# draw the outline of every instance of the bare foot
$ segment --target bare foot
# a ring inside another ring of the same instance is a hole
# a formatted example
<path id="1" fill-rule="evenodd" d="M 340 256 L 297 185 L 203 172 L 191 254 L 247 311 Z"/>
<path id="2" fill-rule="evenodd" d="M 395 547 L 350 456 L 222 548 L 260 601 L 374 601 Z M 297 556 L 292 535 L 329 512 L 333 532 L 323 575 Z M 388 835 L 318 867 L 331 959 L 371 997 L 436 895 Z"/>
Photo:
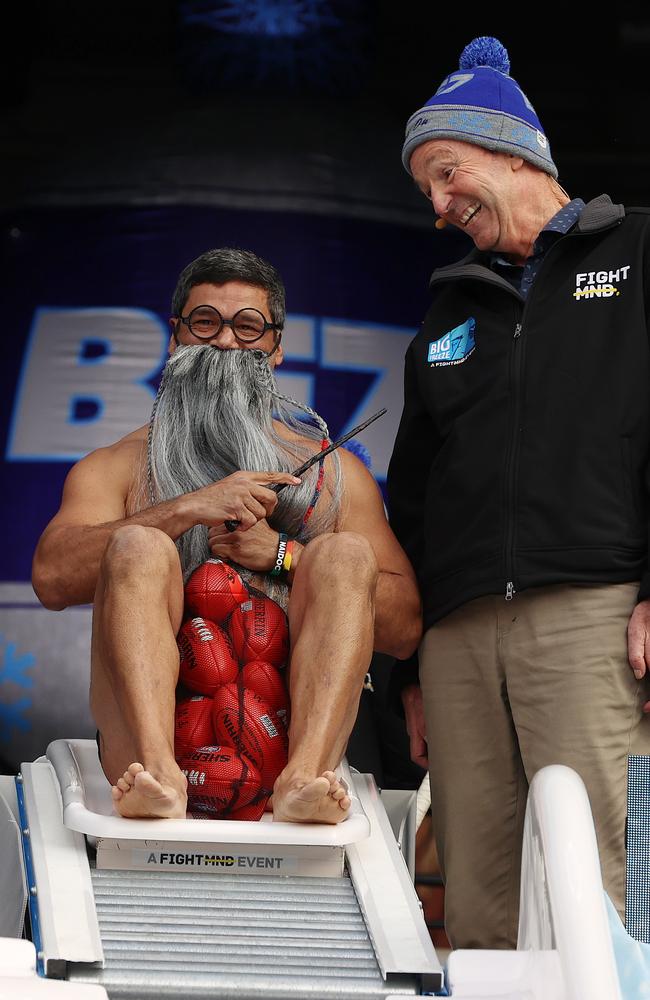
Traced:
<path id="1" fill-rule="evenodd" d="M 323 775 L 307 782 L 294 782 L 286 789 L 276 784 L 273 796 L 273 821 L 336 824 L 346 819 L 351 805 L 351 801 L 346 788 L 337 778 L 333 771 L 325 771 Z"/>
<path id="2" fill-rule="evenodd" d="M 136 762 L 131 764 L 112 788 L 114 806 L 121 816 L 131 818 L 185 818 L 188 798 L 180 781 L 176 784 L 159 781 L 140 763 Z"/>

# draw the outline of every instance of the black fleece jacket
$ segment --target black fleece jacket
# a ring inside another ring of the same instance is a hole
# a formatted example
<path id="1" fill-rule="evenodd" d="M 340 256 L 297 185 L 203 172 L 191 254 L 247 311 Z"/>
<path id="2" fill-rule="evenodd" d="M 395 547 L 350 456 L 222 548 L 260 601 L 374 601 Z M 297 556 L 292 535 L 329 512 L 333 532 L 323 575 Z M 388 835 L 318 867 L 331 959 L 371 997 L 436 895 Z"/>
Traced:
<path id="1" fill-rule="evenodd" d="M 472 598 L 557 583 L 608 583 L 641 580 L 640 599 L 649 596 L 648 545 L 650 430 L 650 354 L 648 336 L 650 293 L 650 209 L 624 209 L 603 195 L 586 205 L 576 226 L 549 249 L 525 302 L 511 284 L 487 267 L 487 256 L 476 250 L 459 263 L 436 270 L 431 279 L 433 302 L 406 355 L 404 409 L 388 474 L 389 509 L 392 526 L 415 567 L 423 597 L 425 628 Z"/>

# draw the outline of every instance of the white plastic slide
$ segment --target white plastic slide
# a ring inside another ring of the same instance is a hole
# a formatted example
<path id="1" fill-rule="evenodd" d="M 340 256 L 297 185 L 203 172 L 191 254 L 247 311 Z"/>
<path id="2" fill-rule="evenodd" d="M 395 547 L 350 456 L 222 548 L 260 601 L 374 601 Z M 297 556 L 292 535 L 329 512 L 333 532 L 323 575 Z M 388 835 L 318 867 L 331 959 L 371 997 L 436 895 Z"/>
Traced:
<path id="1" fill-rule="evenodd" d="M 337 825 L 274 823 L 269 816 L 258 822 L 234 822 L 188 818 L 181 820 L 128 820 L 115 815 L 109 787 L 99 765 L 94 740 L 56 740 L 43 758 L 24 764 L 16 781 L 6 842 L 16 868 L 18 842 L 22 840 L 31 932 L 40 981 L 62 980 L 58 985 L 103 987 L 110 1000 L 199 1000 L 272 1000 L 353 997 L 365 1000 L 383 1000 L 395 992 L 413 996 L 441 989 L 444 978 L 402 853 L 373 778 L 342 768 L 353 804 L 348 819 Z M 13 927 L 24 898 L 21 879 L 7 879 L 14 901 Z M 30 1000 L 12 985 L 11 1000 Z M 2 991 L 3 971 L 0 962 L 0 1000 L 7 1000 Z"/>
<path id="2" fill-rule="evenodd" d="M 512 952 L 453 951 L 448 962 L 447 984 L 452 996 L 469 1000 L 593 1000 L 622 1000 L 607 915 L 592 815 L 586 790 L 580 777 L 568 767 L 554 764 L 539 771 L 530 785 L 524 832 L 518 949 Z"/>

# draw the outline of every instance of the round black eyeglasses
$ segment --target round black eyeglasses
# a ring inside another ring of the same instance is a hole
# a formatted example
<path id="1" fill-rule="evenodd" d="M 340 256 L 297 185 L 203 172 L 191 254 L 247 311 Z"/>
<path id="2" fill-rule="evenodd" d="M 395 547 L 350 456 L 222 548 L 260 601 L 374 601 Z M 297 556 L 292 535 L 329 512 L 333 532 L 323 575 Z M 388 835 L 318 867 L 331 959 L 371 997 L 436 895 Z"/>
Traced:
<path id="1" fill-rule="evenodd" d="M 283 328 L 278 324 L 267 322 L 263 314 L 255 308 L 244 308 L 237 311 L 231 320 L 224 319 L 217 309 L 208 305 L 200 305 L 191 310 L 188 316 L 179 318 L 189 329 L 194 336 L 200 339 L 209 340 L 217 336 L 224 326 L 230 326 L 237 340 L 244 343 L 252 343 L 262 338 L 268 329 L 279 331 Z"/>

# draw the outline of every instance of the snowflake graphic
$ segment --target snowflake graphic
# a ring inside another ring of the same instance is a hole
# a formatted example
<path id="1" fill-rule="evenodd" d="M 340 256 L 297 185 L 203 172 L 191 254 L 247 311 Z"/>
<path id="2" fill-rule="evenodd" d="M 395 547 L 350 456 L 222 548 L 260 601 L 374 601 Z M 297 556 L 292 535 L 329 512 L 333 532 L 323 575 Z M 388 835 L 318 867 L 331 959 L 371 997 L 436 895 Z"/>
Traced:
<path id="1" fill-rule="evenodd" d="M 186 79 L 194 87 L 222 92 L 223 88 L 256 93 L 279 92 L 308 90 L 321 93 L 348 93 L 363 81 L 365 38 L 368 33 L 367 19 L 361 0 L 184 0 L 180 5 L 180 62 Z"/>
<path id="2" fill-rule="evenodd" d="M 217 4 L 209 3 L 201 5 L 187 3 L 180 5 L 187 24 L 197 24 L 215 30 L 219 30 L 229 33 L 271 36 L 300 36 L 308 31 L 332 25 L 337 26 L 341 23 L 332 10 L 330 4 L 321 0 L 229 0 Z"/>
<path id="3" fill-rule="evenodd" d="M 35 664 L 35 656 L 31 653 L 18 653 L 17 644 L 7 641 L 0 633 L 0 742 L 7 744 L 14 730 L 25 732 L 31 728 L 31 723 L 24 717 L 32 702 L 31 697 L 11 697 L 7 689 L 11 686 L 26 689 L 33 687 L 34 679 L 26 674 Z"/>

